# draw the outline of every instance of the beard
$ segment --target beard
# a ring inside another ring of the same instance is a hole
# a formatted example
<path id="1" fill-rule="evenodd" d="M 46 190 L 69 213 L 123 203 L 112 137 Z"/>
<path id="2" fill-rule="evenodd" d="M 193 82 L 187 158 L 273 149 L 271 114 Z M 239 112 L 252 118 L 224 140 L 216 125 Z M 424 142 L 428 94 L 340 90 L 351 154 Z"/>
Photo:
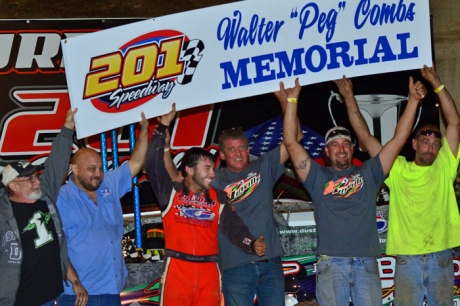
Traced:
<path id="1" fill-rule="evenodd" d="M 200 177 L 195 175 L 191 177 L 193 178 L 192 179 L 195 183 L 197 185 L 204 190 L 209 190 L 211 187 L 211 185 L 207 184 L 208 183 L 204 180 L 208 177 Z"/>
<path id="2" fill-rule="evenodd" d="M 349 169 L 350 168 L 352 164 L 351 160 L 347 154 L 345 157 L 346 158 L 340 158 L 336 156 L 335 161 L 335 165 L 338 169 L 345 170 Z"/>
<path id="3" fill-rule="evenodd" d="M 336 162 L 336 167 L 342 170 L 348 170 L 346 169 L 350 168 L 351 164 L 348 160 L 346 161 Z"/>
<path id="4" fill-rule="evenodd" d="M 421 162 L 426 165 L 432 165 L 436 157 L 434 154 L 430 153 L 422 153 L 420 159 Z"/>
<path id="5" fill-rule="evenodd" d="M 95 177 L 87 181 L 84 180 L 79 177 L 77 177 L 77 179 L 81 185 L 82 186 L 88 191 L 96 191 L 100 186 L 102 182 L 102 177 Z M 97 182 L 95 185 L 91 183 L 94 181 L 98 181 Z"/>
<path id="6" fill-rule="evenodd" d="M 28 194 L 24 193 L 22 193 L 22 196 L 26 198 L 31 200 L 36 201 L 40 199 L 42 195 L 42 193 L 41 189 L 38 189 L 38 191 L 33 191 Z"/>

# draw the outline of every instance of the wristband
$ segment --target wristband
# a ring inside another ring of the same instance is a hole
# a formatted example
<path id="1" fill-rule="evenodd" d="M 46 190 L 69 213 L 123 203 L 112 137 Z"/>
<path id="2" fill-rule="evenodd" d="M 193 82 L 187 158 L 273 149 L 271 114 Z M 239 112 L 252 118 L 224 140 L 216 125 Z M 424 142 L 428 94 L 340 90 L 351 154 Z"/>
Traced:
<path id="1" fill-rule="evenodd" d="M 168 148 L 164 148 L 164 152 L 166 152 L 170 151 L 170 147 L 166 147 Z"/>
<path id="2" fill-rule="evenodd" d="M 296 103 L 298 102 L 297 98 L 287 98 L 287 102 Z"/>
<path id="3" fill-rule="evenodd" d="M 439 93 L 441 91 L 445 88 L 444 84 L 441 84 L 438 88 L 434 89 L 434 91 L 435 93 Z"/>

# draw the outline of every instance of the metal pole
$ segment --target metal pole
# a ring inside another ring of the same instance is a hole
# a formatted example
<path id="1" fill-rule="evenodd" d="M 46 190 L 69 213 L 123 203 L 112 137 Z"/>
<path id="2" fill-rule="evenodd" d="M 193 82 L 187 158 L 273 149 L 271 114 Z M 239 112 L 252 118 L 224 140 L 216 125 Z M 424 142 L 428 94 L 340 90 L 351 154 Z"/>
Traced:
<path id="1" fill-rule="evenodd" d="M 108 171 L 107 151 L 106 135 L 105 132 L 104 132 L 100 134 L 101 152 L 102 163 L 103 171 L 104 173 Z"/>
<path id="2" fill-rule="evenodd" d="M 135 219 L 136 237 L 136 248 L 140 249 L 142 248 L 141 225 L 140 202 L 140 200 L 139 189 L 137 185 L 138 183 L 138 177 L 136 176 L 134 177 L 133 178 L 133 182 L 134 212 Z M 136 125 L 133 124 L 129 125 L 130 139 L 130 149 L 131 153 L 133 152 L 135 143 L 135 126 Z"/>
<path id="3" fill-rule="evenodd" d="M 119 162 L 118 147 L 117 134 L 117 130 L 115 129 L 111 131 L 112 149 L 112 157 L 113 169 L 114 169 L 118 168 Z"/>

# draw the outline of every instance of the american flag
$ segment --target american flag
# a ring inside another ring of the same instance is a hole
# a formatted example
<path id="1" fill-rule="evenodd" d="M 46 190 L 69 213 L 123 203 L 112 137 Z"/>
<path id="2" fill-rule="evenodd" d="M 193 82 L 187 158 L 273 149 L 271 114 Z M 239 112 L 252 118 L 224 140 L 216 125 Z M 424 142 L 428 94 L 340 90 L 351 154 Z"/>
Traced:
<path id="1" fill-rule="evenodd" d="M 277 147 L 283 141 L 283 116 L 280 115 L 244 132 L 248 140 L 251 154 L 258 157 Z M 325 138 L 316 132 L 302 125 L 301 126 L 303 137 L 301 143 L 313 159 L 319 158 L 323 156 L 323 149 L 325 145 Z"/>

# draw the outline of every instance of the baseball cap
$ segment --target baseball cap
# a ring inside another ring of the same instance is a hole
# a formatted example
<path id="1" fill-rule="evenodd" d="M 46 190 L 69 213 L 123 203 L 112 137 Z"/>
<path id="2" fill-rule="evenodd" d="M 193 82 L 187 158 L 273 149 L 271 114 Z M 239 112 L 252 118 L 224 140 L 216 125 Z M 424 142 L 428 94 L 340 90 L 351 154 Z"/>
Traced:
<path id="1" fill-rule="evenodd" d="M 349 131 L 345 128 L 340 126 L 336 126 L 328 130 L 325 137 L 326 141 L 326 145 L 331 141 L 335 139 L 342 138 L 348 139 L 351 143 L 351 135 Z"/>
<path id="2" fill-rule="evenodd" d="M 2 182 L 4 186 L 6 186 L 17 177 L 25 177 L 30 176 L 39 171 L 43 169 L 43 165 L 33 165 L 27 161 L 17 161 L 7 165 L 4 169 L 2 173 Z"/>

